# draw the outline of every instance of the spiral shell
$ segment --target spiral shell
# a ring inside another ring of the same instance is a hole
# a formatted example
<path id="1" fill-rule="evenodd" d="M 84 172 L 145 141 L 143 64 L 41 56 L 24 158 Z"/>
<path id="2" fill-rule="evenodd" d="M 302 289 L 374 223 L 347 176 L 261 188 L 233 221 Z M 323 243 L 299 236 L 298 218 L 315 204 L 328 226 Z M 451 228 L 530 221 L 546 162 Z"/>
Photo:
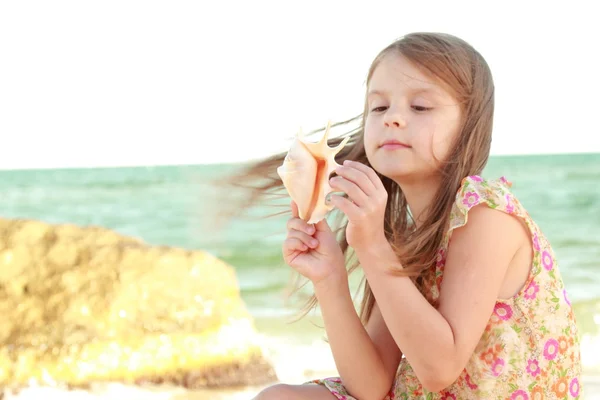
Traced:
<path id="1" fill-rule="evenodd" d="M 315 223 L 325 218 L 328 212 L 334 207 L 326 204 L 326 196 L 333 191 L 329 183 L 329 177 L 339 165 L 335 160 L 335 156 L 341 151 L 348 141 L 349 137 L 344 138 L 340 144 L 333 148 L 328 146 L 327 142 L 330 130 L 330 123 L 328 122 L 324 135 L 317 143 L 307 142 L 301 130 L 297 134 L 281 166 L 277 168 L 277 172 L 281 179 L 292 200 L 297 204 L 300 218 L 310 224 Z"/>

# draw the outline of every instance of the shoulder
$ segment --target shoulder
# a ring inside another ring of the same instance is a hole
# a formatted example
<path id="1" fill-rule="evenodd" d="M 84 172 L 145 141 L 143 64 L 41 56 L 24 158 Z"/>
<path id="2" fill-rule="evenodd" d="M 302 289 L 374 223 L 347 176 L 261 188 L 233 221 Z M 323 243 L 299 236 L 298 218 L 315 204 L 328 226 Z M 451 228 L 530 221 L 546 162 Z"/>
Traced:
<path id="1" fill-rule="evenodd" d="M 520 246 L 527 237 L 524 233 L 523 225 L 521 221 L 506 213 L 500 212 L 495 208 L 490 206 L 487 202 L 481 202 L 469 208 L 468 213 L 468 224 L 466 216 L 460 225 L 454 227 L 452 235 L 452 248 L 463 246 L 473 251 L 475 247 L 491 252 L 501 248 L 504 252 L 515 253 Z"/>
<path id="2" fill-rule="evenodd" d="M 528 215 L 511 191 L 512 183 L 503 177 L 493 180 L 485 179 L 479 176 L 470 176 L 463 179 L 451 211 L 448 234 L 448 256 L 462 264 L 466 263 L 467 259 L 482 263 L 488 259 L 483 268 L 491 267 L 495 272 L 506 271 L 512 259 L 519 250 L 530 242 L 527 226 Z M 446 268 L 446 274 L 454 263 L 449 259 Z"/>

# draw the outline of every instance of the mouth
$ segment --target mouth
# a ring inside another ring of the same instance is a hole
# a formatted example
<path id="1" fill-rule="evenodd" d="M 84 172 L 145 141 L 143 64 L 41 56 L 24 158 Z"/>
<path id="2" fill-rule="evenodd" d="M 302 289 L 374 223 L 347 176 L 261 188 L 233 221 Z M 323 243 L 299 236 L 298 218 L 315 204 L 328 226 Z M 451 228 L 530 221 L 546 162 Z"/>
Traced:
<path id="1" fill-rule="evenodd" d="M 384 143 L 380 145 L 380 148 L 391 150 L 398 149 L 406 148 L 410 148 L 411 146 L 402 142 L 395 140 L 389 140 L 384 142 Z"/>

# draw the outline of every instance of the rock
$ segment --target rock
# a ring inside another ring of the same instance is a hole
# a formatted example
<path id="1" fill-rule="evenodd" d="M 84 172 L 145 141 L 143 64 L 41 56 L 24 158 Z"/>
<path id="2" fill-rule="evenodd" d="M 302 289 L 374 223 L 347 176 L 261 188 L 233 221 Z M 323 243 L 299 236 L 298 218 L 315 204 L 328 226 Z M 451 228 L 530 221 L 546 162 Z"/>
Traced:
<path id="1" fill-rule="evenodd" d="M 81 386 L 96 382 L 116 381 L 127 383 L 173 383 L 193 388 L 264 384 L 277 380 L 273 368 L 263 357 L 253 322 L 240 296 L 237 280 L 233 268 L 205 252 L 145 244 L 140 240 L 123 236 L 104 228 L 46 224 L 38 221 L 0 219 L 0 314 L 3 318 L 0 328 L 0 387 L 20 388 L 31 384 Z"/>

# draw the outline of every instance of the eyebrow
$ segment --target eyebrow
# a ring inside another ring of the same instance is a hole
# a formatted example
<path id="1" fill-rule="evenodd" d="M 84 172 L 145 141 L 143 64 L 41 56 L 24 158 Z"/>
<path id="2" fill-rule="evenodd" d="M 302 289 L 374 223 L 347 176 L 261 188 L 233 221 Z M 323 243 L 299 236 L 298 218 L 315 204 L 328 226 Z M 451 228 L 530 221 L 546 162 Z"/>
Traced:
<path id="1" fill-rule="evenodd" d="M 442 96 L 442 94 L 437 90 L 433 88 L 415 88 L 410 90 L 413 93 L 411 94 L 430 93 L 438 96 Z M 389 91 L 383 90 L 378 90 L 374 89 L 376 90 L 370 90 L 367 95 L 369 97 L 373 95 L 383 95 L 381 96 L 389 95 Z"/>

